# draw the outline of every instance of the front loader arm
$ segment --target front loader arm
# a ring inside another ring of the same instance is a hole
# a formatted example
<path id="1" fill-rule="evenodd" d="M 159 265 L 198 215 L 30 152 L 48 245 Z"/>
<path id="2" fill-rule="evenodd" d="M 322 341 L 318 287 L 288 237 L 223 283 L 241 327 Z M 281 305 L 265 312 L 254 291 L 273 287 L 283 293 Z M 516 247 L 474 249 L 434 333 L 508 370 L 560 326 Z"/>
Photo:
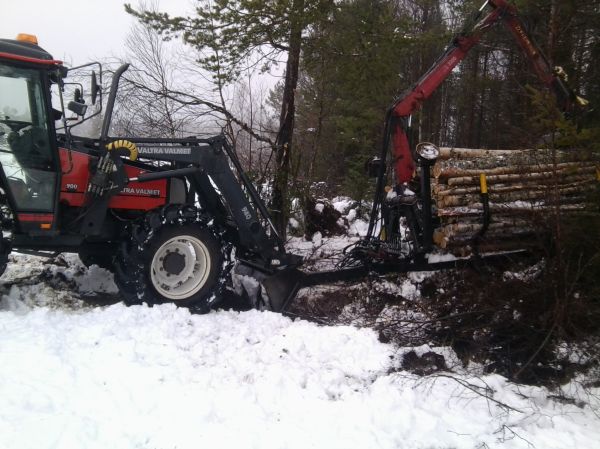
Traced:
<path id="1" fill-rule="evenodd" d="M 468 53 L 480 40 L 483 34 L 501 20 L 509 30 L 529 60 L 536 74 L 545 85 L 552 90 L 562 111 L 567 112 L 572 110 L 578 98 L 568 86 L 558 70 L 552 68 L 542 52 L 528 35 L 515 7 L 504 0 L 488 0 L 479 10 L 480 15 L 487 6 L 492 10 L 469 30 L 465 30 L 456 36 L 442 55 L 411 89 L 404 93 L 393 105 L 388 116 L 391 121 L 388 126 L 392 134 L 391 141 L 396 181 L 398 185 L 409 182 L 414 175 L 415 163 L 407 135 L 410 116 L 420 108 L 422 103 L 430 97 L 444 80 L 450 75 L 455 67 L 466 57 Z"/>

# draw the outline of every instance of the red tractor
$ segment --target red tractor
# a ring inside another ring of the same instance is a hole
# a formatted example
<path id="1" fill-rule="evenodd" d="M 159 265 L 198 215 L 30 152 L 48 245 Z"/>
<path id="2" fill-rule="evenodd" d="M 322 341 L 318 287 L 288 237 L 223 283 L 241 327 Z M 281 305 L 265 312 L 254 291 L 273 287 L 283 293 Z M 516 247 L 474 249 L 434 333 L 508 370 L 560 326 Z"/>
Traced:
<path id="1" fill-rule="evenodd" d="M 0 242 L 0 263 L 4 269 L 12 249 L 24 252 L 76 252 L 85 264 L 97 264 L 113 271 L 124 300 L 129 303 L 170 301 L 204 311 L 216 305 L 230 282 L 231 269 L 256 278 L 267 290 L 254 305 L 282 312 L 301 286 L 363 276 L 370 272 L 425 270 L 455 266 L 466 261 L 430 264 L 424 256 L 432 247 L 432 230 L 435 220 L 429 187 L 429 169 L 437 154 L 434 145 L 421 145 L 411 150 L 407 136 L 411 117 L 490 27 L 500 22 L 506 25 L 531 61 L 536 73 L 556 94 L 562 109 L 570 111 L 577 99 L 556 70 L 551 67 L 527 34 L 513 7 L 504 0 L 488 0 L 480 10 L 491 9 L 472 29 L 462 31 L 428 72 L 391 107 L 387 116 L 384 144 L 380 157 L 370 166 L 378 180 L 368 235 L 348 253 L 341 270 L 308 275 L 298 270 L 302 258 L 286 252 L 284 243 L 270 222 L 268 210 L 242 168 L 225 137 L 176 139 L 132 138 L 125 140 L 108 136 L 120 77 L 129 66 L 121 66 L 114 75 L 99 138 L 89 139 L 74 136 L 68 114 L 87 120 L 83 85 L 75 89 L 74 98 L 65 106 L 64 92 L 71 71 L 36 44 L 35 36 L 21 35 L 15 40 L 0 39 L 0 152 L 1 224 L 6 236 Z M 385 163 L 391 146 L 395 170 L 394 197 L 386 194 Z M 413 179 L 417 164 L 421 188 L 417 196 L 405 197 L 404 185 Z M 99 96 L 102 110 L 101 91 L 93 71 L 87 95 L 94 105 Z M 53 108 L 52 86 L 60 104 L 60 110 Z M 486 212 L 482 226 L 483 233 L 490 215 Z"/>
<path id="2" fill-rule="evenodd" d="M 235 247 L 235 262 L 263 273 L 261 279 L 298 265 L 302 259 L 286 253 L 282 241 L 272 227 L 266 229 L 261 223 L 269 223 L 268 212 L 223 136 L 206 139 L 115 139 L 107 137 L 120 77 L 128 66 L 124 65 L 114 75 L 99 139 L 86 139 L 73 136 L 67 110 L 83 118 L 87 112 L 81 87 L 75 90 L 75 98 L 64 108 L 63 93 L 69 70 L 37 45 L 35 37 L 21 34 L 16 40 L 0 40 L 0 177 L 3 229 L 11 233 L 10 239 L 3 239 L 1 250 L 3 267 L 11 249 L 29 252 L 77 252 L 85 264 L 97 264 L 111 270 L 125 300 L 130 303 L 145 301 L 151 303 L 169 301 L 206 310 L 219 299 L 233 265 L 232 251 Z M 89 96 L 93 104 L 101 93 L 93 71 Z M 61 110 L 53 109 L 51 89 L 56 84 Z M 168 168 L 159 167 L 151 161 L 169 161 Z M 58 134 L 55 119 L 62 119 L 62 133 Z M 238 178 L 233 174 L 230 163 L 238 170 Z M 268 304 L 268 308 L 281 309 L 281 305 Z"/>

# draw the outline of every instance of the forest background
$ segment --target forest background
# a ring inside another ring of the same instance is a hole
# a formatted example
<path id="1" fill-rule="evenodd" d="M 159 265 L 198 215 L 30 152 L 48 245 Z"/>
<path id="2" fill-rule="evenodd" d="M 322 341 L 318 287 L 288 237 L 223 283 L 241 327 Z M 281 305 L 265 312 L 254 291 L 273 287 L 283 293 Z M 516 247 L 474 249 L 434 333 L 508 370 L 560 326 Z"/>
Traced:
<path id="1" fill-rule="evenodd" d="M 205 133 L 210 118 L 214 128 L 227 134 L 249 173 L 259 185 L 274 179 L 271 202 L 277 226 L 285 230 L 289 200 L 316 182 L 324 182 L 330 195 L 343 194 L 359 199 L 367 196 L 372 183 L 364 174 L 364 162 L 380 152 L 385 113 L 396 98 L 413 85 L 437 59 L 456 34 L 475 25 L 482 2 L 469 0 L 276 0 L 214 0 L 197 2 L 188 16 L 174 17 L 161 12 L 157 4 L 126 5 L 126 10 L 141 20 L 129 41 L 129 55 L 137 69 L 127 80 L 142 93 L 125 92 L 127 105 L 119 122 L 120 133 L 181 137 L 198 133 L 199 116 Z M 600 2 L 594 0 L 519 0 L 514 2 L 530 35 L 544 51 L 551 65 L 564 67 L 570 86 L 592 105 L 586 112 L 570 119 L 569 129 L 547 110 L 552 100 L 545 97 L 540 83 L 511 36 L 500 24 L 491 30 L 412 119 L 413 141 L 430 141 L 441 146 L 499 149 L 546 147 L 548 134 L 564 132 L 561 140 L 552 139 L 564 147 L 577 146 L 579 150 L 596 146 L 599 124 L 600 82 Z M 281 80 L 269 86 L 257 83 L 263 73 L 273 73 Z M 175 55 L 170 46 L 182 41 L 186 50 Z M 202 87 L 190 81 L 195 77 L 202 80 Z"/>
<path id="2" fill-rule="evenodd" d="M 161 11 L 159 3 L 139 3 L 125 8 L 139 20 L 128 37 L 127 53 L 114 62 L 132 62 L 121 86 L 112 135 L 172 138 L 225 134 L 266 202 L 282 235 L 289 230 L 306 238 L 340 232 L 336 215 L 326 231 L 308 229 L 309 217 L 335 196 L 350 196 L 355 219 L 367 220 L 375 182 L 364 174 L 365 162 L 381 153 L 385 116 L 390 106 L 430 68 L 457 34 L 469 31 L 489 9 L 481 8 L 483 0 L 195 0 L 187 16 L 171 16 Z M 559 201 L 558 178 L 541 187 L 554 207 L 527 214 L 526 230 L 536 230 L 525 238 L 538 250 L 530 258 L 509 267 L 519 275 L 507 278 L 501 267 L 496 270 L 445 272 L 421 285 L 424 300 L 417 304 L 418 319 L 405 314 L 407 304 L 400 295 L 373 290 L 370 280 L 362 290 L 342 286 L 325 297 L 298 303 L 295 315 L 336 321 L 350 301 L 362 304 L 368 321 L 384 326 L 392 340 L 401 346 L 435 342 L 439 346 L 450 346 L 466 360 L 489 363 L 491 370 L 523 383 L 563 383 L 577 373 L 592 370 L 590 386 L 600 380 L 599 360 L 600 278 L 600 191 L 595 180 L 584 214 L 563 214 Z M 538 80 L 514 40 L 501 23 L 491 29 L 412 118 L 411 141 L 429 141 L 441 146 L 495 149 L 545 148 L 566 150 L 559 154 L 589 155 L 594 165 L 600 152 L 600 64 L 600 0 L 514 0 L 527 33 L 543 50 L 551 66 L 562 67 L 574 92 L 589 101 L 589 106 L 565 117 L 558 110 L 553 97 Z M 442 319 L 447 326 L 415 335 L 412 326 L 425 327 Z M 564 358 L 572 344 L 586 355 L 579 361 Z M 389 306 L 399 313 L 381 321 L 378 315 Z M 319 255 L 321 237 L 307 243 Z M 325 314 L 319 304 L 328 304 Z"/>

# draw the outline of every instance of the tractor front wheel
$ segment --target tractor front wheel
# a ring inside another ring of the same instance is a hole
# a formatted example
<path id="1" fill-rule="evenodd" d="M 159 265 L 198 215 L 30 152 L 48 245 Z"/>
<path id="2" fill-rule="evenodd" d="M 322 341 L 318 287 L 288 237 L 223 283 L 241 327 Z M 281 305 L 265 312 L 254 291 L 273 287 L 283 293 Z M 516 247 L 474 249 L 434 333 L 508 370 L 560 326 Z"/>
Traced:
<path id="1" fill-rule="evenodd" d="M 115 278 L 127 303 L 131 304 L 145 302 L 149 304 L 172 302 L 181 306 L 192 307 L 199 311 L 206 311 L 216 303 L 224 286 L 227 272 L 227 245 L 224 245 L 213 227 L 205 225 L 203 220 L 193 219 L 182 219 L 180 215 L 176 219 L 168 222 L 153 220 L 161 225 L 149 231 L 148 226 L 142 226 L 133 232 L 132 239 L 119 256 L 120 262 Z"/>
<path id="2" fill-rule="evenodd" d="M 223 259 L 217 239 L 207 229 L 200 229 L 192 225 L 181 226 L 173 225 L 163 229 L 158 236 L 150 241 L 143 259 L 143 270 L 147 281 L 146 290 L 151 289 L 146 295 L 150 294 L 160 302 L 170 301 L 185 305 L 193 304 L 204 300 L 208 295 L 212 294 L 218 282 L 223 263 Z"/>

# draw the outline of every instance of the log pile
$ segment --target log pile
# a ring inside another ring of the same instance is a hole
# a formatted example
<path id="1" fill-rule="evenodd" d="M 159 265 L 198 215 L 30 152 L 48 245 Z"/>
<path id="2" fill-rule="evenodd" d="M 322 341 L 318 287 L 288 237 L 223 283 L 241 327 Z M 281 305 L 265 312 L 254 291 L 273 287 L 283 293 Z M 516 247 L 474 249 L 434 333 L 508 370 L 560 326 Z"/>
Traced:
<path id="1" fill-rule="evenodd" d="M 548 214 L 560 208 L 561 213 L 600 213 L 598 198 L 600 187 L 600 158 L 574 152 L 561 152 L 553 154 L 550 150 L 493 150 L 442 148 L 440 157 L 432 169 L 432 193 L 440 223 L 434 234 L 434 242 L 440 247 L 451 251 L 458 255 L 467 255 L 473 249 L 473 237 L 481 230 L 483 207 L 480 194 L 480 174 L 486 174 L 492 220 L 484 238 L 479 240 L 479 251 L 487 251 L 515 249 L 538 244 L 543 237 L 540 232 L 541 224 L 547 221 Z"/>

